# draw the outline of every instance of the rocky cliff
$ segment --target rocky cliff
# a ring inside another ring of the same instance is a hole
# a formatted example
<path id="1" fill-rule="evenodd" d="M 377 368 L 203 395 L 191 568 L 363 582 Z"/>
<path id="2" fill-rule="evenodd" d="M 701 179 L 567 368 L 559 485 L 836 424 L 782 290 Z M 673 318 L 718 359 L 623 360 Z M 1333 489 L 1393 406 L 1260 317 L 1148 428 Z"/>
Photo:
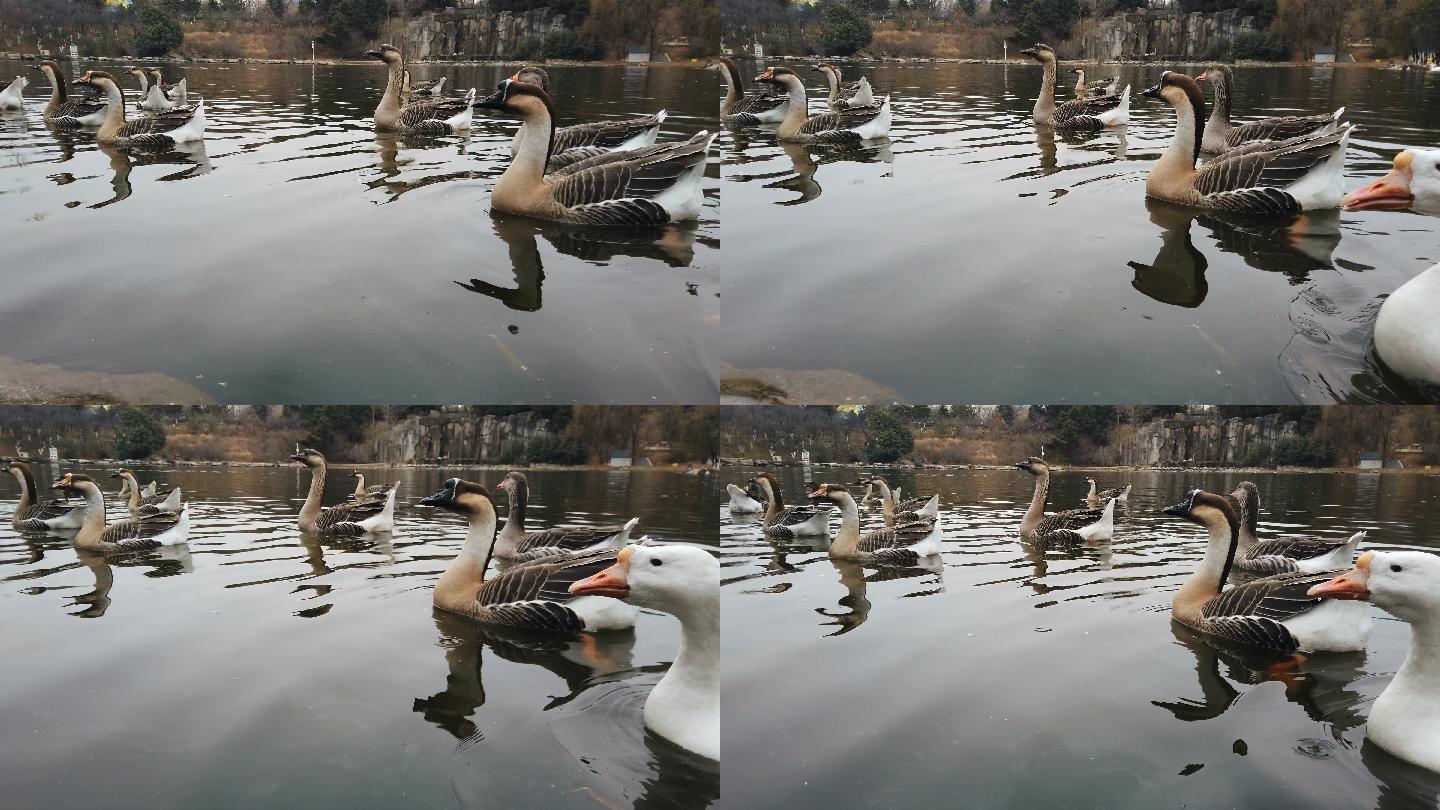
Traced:
<path id="1" fill-rule="evenodd" d="M 452 463 L 498 463 L 512 459 L 533 437 L 550 432 L 550 421 L 531 412 L 523 412 L 501 417 L 486 415 L 479 419 L 467 412 L 433 411 L 423 415 L 412 415 L 400 421 L 379 423 L 370 428 L 366 437 L 366 461 L 383 463 L 415 463 L 442 459 Z"/>
<path id="2" fill-rule="evenodd" d="M 1298 435 L 1296 422 L 1282 420 L 1280 413 L 1251 419 L 1233 418 L 1221 421 L 1204 415 L 1177 414 L 1169 418 L 1156 419 L 1118 437 L 1110 449 L 1115 455 L 1113 463 L 1128 465 L 1230 464 L 1237 465 L 1244 461 L 1251 448 L 1259 444 L 1272 444 L 1280 439 Z"/>
<path id="3" fill-rule="evenodd" d="M 472 4 L 424 14 L 406 23 L 404 51 L 409 60 L 461 58 L 506 60 L 523 55 L 522 46 L 526 49 L 541 42 L 552 32 L 566 28 L 564 15 L 554 13 L 544 7 L 521 13 L 507 11 L 495 12 L 489 0 L 481 0 Z"/>
<path id="4" fill-rule="evenodd" d="M 1253 16 L 1242 16 L 1235 8 L 1221 12 L 1184 14 L 1173 10 L 1144 9 L 1099 19 L 1086 19 L 1077 25 L 1067 56 L 1093 60 L 1137 60 L 1145 57 L 1179 59 L 1201 59 L 1214 47 L 1223 48 L 1241 32 L 1257 32 Z"/>

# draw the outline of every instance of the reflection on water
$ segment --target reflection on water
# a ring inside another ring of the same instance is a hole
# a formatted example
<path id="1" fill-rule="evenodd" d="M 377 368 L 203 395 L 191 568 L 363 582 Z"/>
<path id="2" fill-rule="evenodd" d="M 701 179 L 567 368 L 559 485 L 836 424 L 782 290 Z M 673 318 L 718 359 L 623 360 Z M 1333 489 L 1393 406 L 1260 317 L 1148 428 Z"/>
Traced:
<path id="1" fill-rule="evenodd" d="M 67 535 L 16 535 L 7 519 L 17 497 L 12 485 L 0 497 L 0 602 L 6 606 L 7 675 L 0 683 L 0 747 L 12 753 L 0 765 L 11 805 L 110 806 L 117 796 L 144 796 L 151 807 L 190 807 L 233 803 L 237 796 L 274 806 L 453 806 L 458 795 L 488 807 L 706 807 L 719 795 L 718 768 L 648 737 L 643 727 L 643 701 L 675 656 L 680 630 L 671 617 L 642 611 L 634 631 L 565 639 L 493 630 L 432 609 L 430 589 L 463 543 L 464 524 L 413 505 L 453 474 L 492 484 L 504 470 L 406 469 L 371 472 L 373 480 L 401 482 L 394 534 L 325 539 L 299 532 L 295 523 L 308 486 L 308 473 L 292 467 L 141 469 L 139 477 L 181 487 L 191 501 L 193 528 L 188 545 L 111 558 L 75 550 Z M 715 515 L 696 507 L 717 497 L 711 477 L 663 473 L 531 471 L 531 520 L 537 525 L 599 525 L 639 516 L 644 533 L 659 540 L 710 542 L 717 532 Z M 344 500 L 354 480 L 332 473 L 326 504 Z M 77 761 L 86 762 L 87 778 L 73 776 Z M 112 520 L 125 510 L 111 498 Z"/>
<path id="2" fill-rule="evenodd" d="M 1259 532 L 1266 537 L 1298 531 L 1336 537 L 1366 529 L 1371 545 L 1434 546 L 1440 477 L 1117 471 L 1098 475 L 1104 486 L 1135 484 L 1127 507 L 1118 509 L 1113 542 L 1041 549 L 1020 541 L 1016 532 L 1034 481 L 1016 470 L 883 471 L 908 493 L 940 493 L 945 541 L 937 571 L 831 563 L 822 543 L 778 546 L 766 541 L 752 519 L 732 521 L 717 490 L 724 555 L 724 698 L 727 758 L 726 802 L 745 807 L 949 806 L 965 784 L 965 806 L 979 808 L 1076 806 L 1120 808 L 1249 806 L 1259 794 L 1280 807 L 1433 807 L 1440 779 L 1373 749 L 1363 734 L 1369 706 L 1397 670 L 1408 649 L 1409 628 L 1381 612 L 1366 653 L 1292 657 L 1218 645 L 1170 621 L 1170 599 L 1204 554 L 1204 534 L 1157 511 L 1192 486 L 1228 493 L 1244 478 L 1256 480 L 1265 499 Z M 1079 506 L 1087 490 L 1084 471 L 1067 471 L 1055 476 L 1050 509 Z M 786 491 L 796 491 L 807 480 L 855 481 L 862 469 L 776 470 Z M 719 485 L 747 480 L 754 469 L 723 469 Z M 863 514 L 865 528 L 881 524 L 878 515 Z"/>
<path id="3" fill-rule="evenodd" d="M 7 278 L 0 316 L 15 332 L 3 352 L 15 360 L 53 364 L 73 372 L 158 373 L 191 383 L 217 402 L 477 401 L 698 402 L 716 399 L 713 344 L 718 326 L 718 155 L 706 184 L 701 220 L 644 234 L 556 230 L 537 222 L 513 236 L 507 222 L 489 212 L 489 192 L 508 163 L 516 121 L 479 114 L 469 134 L 429 138 L 375 133 L 369 121 L 385 75 L 377 66 L 206 64 L 180 68 L 192 91 L 206 96 L 208 126 L 204 142 L 166 150 L 97 146 L 92 130 L 52 130 L 41 123 L 43 87 L 31 86 L 27 111 L 0 121 L 0 220 L 6 221 L 6 262 L 17 267 L 64 266 L 46 273 Z M 662 140 L 716 128 L 710 73 L 678 66 L 643 68 L 555 67 L 557 106 L 561 124 L 668 109 Z M 444 69 L 457 89 L 492 87 L 512 69 L 496 65 Z M 453 283 L 473 280 L 481 296 L 460 295 Z M 0 76 L 24 66 L 0 58 Z M 548 295 L 538 294 L 542 265 Z M 77 233 L 91 249 L 76 252 Z"/>
<path id="4" fill-rule="evenodd" d="M 883 64 L 856 66 L 878 88 L 894 93 L 894 120 L 884 172 L 842 152 L 777 145 L 772 126 L 733 133 L 723 166 L 732 244 L 722 358 L 736 368 L 814 369 L 813 346 L 831 346 L 834 365 L 896 390 L 909 401 L 967 401 L 1162 402 L 1171 399 L 1248 402 L 1414 401 L 1420 394 L 1394 382 L 1368 358 L 1374 303 L 1435 262 L 1440 219 L 1385 212 L 1313 212 L 1293 221 L 1249 221 L 1179 210 L 1145 200 L 1145 175 L 1172 138 L 1175 122 L 1169 107 L 1135 98 L 1129 125 L 1104 132 L 1057 132 L 1034 126 L 1030 117 L 1040 71 L 1032 66 Z M 1440 124 L 1440 84 L 1390 71 L 1246 67 L 1236 72 L 1237 117 L 1248 118 L 1346 106 L 1359 134 L 1350 143 L 1346 188 L 1359 188 L 1389 171 L 1393 155 L 1406 146 L 1434 147 Z M 1162 66 L 1112 66 L 1132 91 L 1153 84 Z M 825 273 L 773 275 L 776 267 L 823 266 Z M 875 282 L 877 256 L 884 267 L 884 287 Z"/>

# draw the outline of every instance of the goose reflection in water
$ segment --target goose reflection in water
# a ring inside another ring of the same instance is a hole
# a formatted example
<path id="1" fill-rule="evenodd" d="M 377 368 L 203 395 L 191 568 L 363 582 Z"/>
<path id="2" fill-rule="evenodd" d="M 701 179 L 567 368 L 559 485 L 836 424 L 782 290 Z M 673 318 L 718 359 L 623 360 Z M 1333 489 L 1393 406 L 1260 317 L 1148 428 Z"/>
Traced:
<path id="1" fill-rule="evenodd" d="M 108 158 L 111 176 L 112 198 L 88 206 L 95 210 L 129 199 L 135 191 L 130 178 L 134 167 L 162 166 L 171 165 L 181 168 L 155 179 L 164 182 L 177 181 L 205 175 L 212 171 L 204 141 L 195 141 L 159 148 L 150 148 L 139 146 L 118 146 L 96 143 L 98 150 Z M 57 179 L 58 184 L 65 184 Z"/>
<path id="2" fill-rule="evenodd" d="M 889 139 L 877 142 L 807 145 L 791 142 L 775 142 L 790 163 L 788 168 L 750 174 L 734 171 L 727 173 L 727 180 L 742 182 L 765 181 L 763 187 L 769 189 L 781 189 L 793 192 L 797 195 L 791 199 L 776 200 L 775 205 L 790 206 L 805 204 L 820 197 L 824 189 L 815 177 L 822 165 L 843 163 L 884 164 L 893 167 L 895 159 Z M 740 141 L 731 151 L 737 155 L 746 141 Z"/>
<path id="3" fill-rule="evenodd" d="M 378 159 L 379 177 L 364 182 L 367 189 L 384 191 L 387 197 L 377 204 L 393 202 L 406 192 L 438 183 L 469 179 L 474 176 L 474 172 L 467 170 L 424 175 L 411 179 L 402 179 L 402 176 L 415 170 L 423 170 L 428 165 L 421 159 L 427 151 L 455 147 L 458 155 L 466 155 L 469 140 L 468 134 L 430 137 L 415 135 L 400 135 L 377 132 L 374 137 Z M 401 159 L 402 148 L 412 153 Z"/>
<path id="4" fill-rule="evenodd" d="M 79 609 L 69 614 L 81 618 L 102 618 L 112 604 L 111 593 L 115 583 L 114 568 L 143 568 L 145 577 L 160 578 L 193 573 L 193 563 L 188 548 L 181 546 L 167 546 L 140 553 L 108 557 L 97 552 L 81 549 L 73 549 L 79 565 L 89 570 L 93 578 L 93 588 L 87 592 L 71 595 L 65 607 Z M 34 572 L 41 575 L 54 572 Z"/>
<path id="5" fill-rule="evenodd" d="M 1146 205 L 1152 223 L 1160 228 L 1161 248 L 1149 265 L 1133 261 L 1127 263 L 1135 272 L 1132 286 L 1146 296 L 1162 303 L 1189 308 L 1199 307 L 1209 293 L 1205 274 L 1209 264 L 1203 253 L 1194 246 L 1191 234 L 1192 225 L 1196 218 L 1196 211 L 1168 203 L 1146 199 Z"/>

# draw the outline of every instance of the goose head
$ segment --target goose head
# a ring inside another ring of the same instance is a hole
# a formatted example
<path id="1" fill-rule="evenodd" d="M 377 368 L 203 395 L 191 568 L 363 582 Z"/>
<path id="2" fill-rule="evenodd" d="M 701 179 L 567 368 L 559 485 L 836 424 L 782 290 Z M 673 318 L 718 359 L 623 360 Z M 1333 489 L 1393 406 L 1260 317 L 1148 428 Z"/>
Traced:
<path id="1" fill-rule="evenodd" d="M 1312 587 L 1308 592 L 1309 596 L 1348 600 L 1363 600 L 1371 602 L 1397 617 L 1410 622 L 1433 620 L 1440 612 L 1440 590 L 1434 586 L 1440 579 L 1440 558 L 1433 554 L 1416 551 L 1367 551 L 1356 560 L 1353 569 L 1332 580 Z"/>
<path id="2" fill-rule="evenodd" d="M 127 68 L 125 72 L 144 81 L 148 80 L 147 74 L 145 70 L 137 66 Z"/>
<path id="3" fill-rule="evenodd" d="M 1166 71 L 1161 74 L 1159 82 L 1141 93 L 1142 96 L 1163 100 L 1178 110 L 1187 106 L 1198 111 L 1203 111 L 1204 107 L 1203 93 L 1194 79 L 1184 74 L 1173 71 Z"/>
<path id="4" fill-rule="evenodd" d="M 1029 57 L 1042 64 L 1054 64 L 1056 61 L 1056 55 L 1053 49 L 1049 46 L 1043 43 L 1036 43 L 1034 46 L 1020 50 L 1021 54 Z"/>
<path id="5" fill-rule="evenodd" d="M 474 108 L 500 110 L 522 118 L 543 111 L 548 114 L 551 121 L 555 120 L 555 110 L 552 97 L 539 85 L 510 78 L 502 81 L 498 86 L 497 92 L 473 103 Z"/>
<path id="6" fill-rule="evenodd" d="M 571 584 L 568 589 L 570 594 L 608 596 L 674 615 L 683 612 L 699 598 L 718 599 L 719 579 L 719 563 L 713 555 L 699 547 L 675 545 L 667 546 L 629 545 L 619 551 L 614 565 L 594 575 Z"/>
<path id="7" fill-rule="evenodd" d="M 437 508 L 471 517 L 488 517 L 494 520 L 494 508 L 488 491 L 484 485 L 452 477 L 444 482 L 440 491 L 421 499 L 418 504 L 424 507 Z"/>
<path id="8" fill-rule="evenodd" d="M 1051 470 L 1050 466 L 1040 458 L 1030 457 L 1025 460 L 1014 465 L 1017 468 L 1037 477 L 1049 474 Z"/>
<path id="9" fill-rule="evenodd" d="M 1342 205 L 1346 211 L 1404 209 L 1408 208 L 1440 216 L 1440 150 L 1407 149 L 1397 154 L 1393 161 L 1392 170 L 1379 180 L 1346 195 L 1342 200 Z"/>
<path id="10" fill-rule="evenodd" d="M 28 471 L 28 467 L 22 462 L 18 460 L 12 459 L 9 460 L 6 468 L 8 473 L 23 483 L 25 475 Z"/>
<path id="11" fill-rule="evenodd" d="M 774 476 L 767 472 L 763 472 L 758 474 L 749 481 L 749 485 L 753 487 L 763 494 L 765 500 L 774 502 L 775 498 L 775 493 L 779 491 L 779 485 Z"/>
<path id="12" fill-rule="evenodd" d="M 1196 76 L 1194 80 L 1209 82 L 1214 86 L 1214 91 L 1217 98 L 1228 95 L 1232 80 L 1232 70 L 1227 66 L 1217 64 L 1208 66 L 1205 71 Z"/>
<path id="13" fill-rule="evenodd" d="M 89 86 L 105 92 L 109 87 L 114 85 L 114 76 L 108 72 L 102 71 L 89 70 L 81 76 L 73 81 L 72 84 Z M 128 72 L 143 74 L 138 68 L 133 68 Z"/>
<path id="14" fill-rule="evenodd" d="M 98 492 L 98 486 L 90 476 L 78 473 L 67 473 L 51 485 L 51 489 L 75 493 L 83 495 L 93 491 Z"/>
<path id="15" fill-rule="evenodd" d="M 293 461 L 310 468 L 323 467 L 326 463 L 325 457 L 319 451 L 312 448 L 305 448 L 298 453 L 288 456 L 289 460 Z"/>
<path id="16" fill-rule="evenodd" d="M 403 62 L 403 56 L 400 50 L 387 43 L 381 45 L 377 48 L 365 51 L 365 56 L 390 64 L 399 63 Z"/>
<path id="17" fill-rule="evenodd" d="M 496 485 L 498 489 L 505 491 L 522 491 L 528 488 L 528 480 L 524 474 L 517 471 L 511 471 Z"/>
<path id="18" fill-rule="evenodd" d="M 1186 500 L 1163 508 L 1161 512 L 1207 528 L 1228 526 L 1232 533 L 1238 530 L 1240 520 L 1238 506 L 1234 500 L 1229 497 L 1210 493 L 1197 488 L 1190 491 Z"/>
<path id="19" fill-rule="evenodd" d="M 842 75 L 840 69 L 835 66 L 828 63 L 821 63 L 816 67 L 816 71 L 825 75 L 832 83 L 837 85 L 840 83 Z"/>
<path id="20" fill-rule="evenodd" d="M 810 500 L 823 501 L 829 501 L 838 505 L 843 504 L 846 499 L 851 496 L 848 488 L 837 484 L 819 484 L 809 495 Z"/>
<path id="21" fill-rule="evenodd" d="M 1086 484 L 1093 485 L 1098 485 L 1096 479 L 1087 476 L 1084 480 Z"/>
<path id="22" fill-rule="evenodd" d="M 752 80 L 758 82 L 763 82 L 787 89 L 802 84 L 797 74 L 789 68 L 783 67 L 770 67 Z"/>
<path id="23" fill-rule="evenodd" d="M 121 468 L 108 475 L 109 479 L 126 480 L 128 484 L 135 476 L 134 472 L 128 468 Z"/>
<path id="24" fill-rule="evenodd" d="M 531 65 L 526 65 L 511 75 L 510 80 L 536 85 L 548 93 L 550 86 L 548 72 L 542 67 Z"/>
<path id="25" fill-rule="evenodd" d="M 58 83 L 58 79 L 62 74 L 60 66 L 58 63 L 52 60 L 45 60 L 37 64 L 32 66 L 32 69 L 42 72 L 53 84 Z"/>
<path id="26" fill-rule="evenodd" d="M 160 69 L 156 68 L 151 68 L 147 70 L 155 84 L 162 84 L 162 73 Z"/>

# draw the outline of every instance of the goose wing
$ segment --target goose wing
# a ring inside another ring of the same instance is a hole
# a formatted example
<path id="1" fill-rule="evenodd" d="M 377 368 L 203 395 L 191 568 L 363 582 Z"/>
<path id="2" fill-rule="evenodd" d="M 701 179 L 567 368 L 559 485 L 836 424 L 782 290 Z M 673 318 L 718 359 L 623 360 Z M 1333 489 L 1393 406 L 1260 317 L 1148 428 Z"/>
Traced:
<path id="1" fill-rule="evenodd" d="M 923 541 L 933 533 L 935 526 L 935 520 L 917 519 L 899 523 L 893 528 L 875 530 L 862 536 L 857 548 L 861 551 L 874 553 L 886 549 L 906 549 Z"/>
<path id="2" fill-rule="evenodd" d="M 1100 520 L 1103 515 L 1103 508 L 1083 508 L 1058 512 L 1045 518 L 1035 529 L 1035 535 L 1043 535 L 1065 531 L 1071 531 L 1085 527 Z"/>
<path id="3" fill-rule="evenodd" d="M 781 511 L 772 522 L 772 525 L 791 526 L 804 523 L 814 518 L 818 513 L 814 507 L 803 505 L 788 507 Z"/>
<path id="4" fill-rule="evenodd" d="M 1305 116 L 1293 116 L 1273 117 L 1233 127 L 1226 135 L 1226 144 L 1232 147 L 1254 141 L 1281 141 L 1313 134 L 1316 130 L 1338 120 L 1334 113 Z"/>
<path id="5" fill-rule="evenodd" d="M 645 224 L 662 224 L 670 219 L 668 213 L 653 199 L 674 185 L 684 173 L 705 162 L 713 136 L 702 131 L 684 143 L 660 145 L 604 154 L 581 161 L 548 178 L 555 201 L 569 209 L 578 222 L 598 225 Z"/>
<path id="6" fill-rule="evenodd" d="M 77 503 L 70 503 L 57 499 L 53 499 L 34 504 L 26 509 L 20 516 L 20 521 L 44 521 L 64 516 L 81 505 Z"/>
<path id="7" fill-rule="evenodd" d="M 121 128 L 118 136 L 133 139 L 143 139 L 147 136 L 159 136 L 179 128 L 190 122 L 195 113 L 195 107 L 182 107 L 134 119 L 126 122 Z"/>
<path id="8" fill-rule="evenodd" d="M 107 103 L 90 98 L 74 97 L 67 100 L 54 111 L 52 118 L 81 118 L 102 111 L 107 107 Z"/>
<path id="9" fill-rule="evenodd" d="M 564 604 L 573 598 L 567 589 L 575 582 L 595 574 L 614 564 L 618 550 L 607 550 L 563 558 L 548 558 L 512 567 L 481 585 L 476 594 L 477 613 L 488 614 L 496 623 L 575 633 L 583 631 L 583 621 Z"/>
<path id="10" fill-rule="evenodd" d="M 731 118 L 748 114 L 752 116 L 771 111 L 786 104 L 789 96 L 770 93 L 746 96 L 732 107 L 730 114 Z"/>
<path id="11" fill-rule="evenodd" d="M 115 551 L 135 551 L 158 547 L 160 544 L 155 538 L 176 526 L 182 519 L 180 514 L 175 512 L 161 511 L 109 524 L 99 537 L 102 542 L 116 545 Z"/>
<path id="12" fill-rule="evenodd" d="M 799 133 L 813 135 L 818 139 L 839 140 L 859 140 L 859 135 L 854 130 L 880 115 L 882 111 L 882 104 L 856 106 L 817 115 L 810 118 L 800 127 Z"/>
<path id="13" fill-rule="evenodd" d="M 368 500 L 342 503 L 323 509 L 316 520 L 315 531 L 323 533 L 347 531 L 355 533 L 362 533 L 358 523 L 369 518 L 381 515 L 385 510 L 387 503 L 383 500 Z"/>
<path id="14" fill-rule="evenodd" d="M 1106 95 L 1088 96 L 1069 100 L 1058 106 L 1052 119 L 1053 125 L 1080 128 L 1104 128 L 1105 124 L 1098 116 L 1121 106 L 1124 97 L 1116 94 L 1104 94 Z"/>
<path id="15" fill-rule="evenodd" d="M 1298 203 L 1282 189 L 1302 178 L 1320 163 L 1331 157 L 1341 148 L 1349 127 L 1327 135 L 1302 137 L 1234 150 L 1206 163 L 1196 174 L 1194 184 L 1197 191 L 1206 196 L 1216 208 L 1239 212 L 1296 213 L 1300 210 Z"/>
<path id="16" fill-rule="evenodd" d="M 582 551 L 615 536 L 626 529 L 622 524 L 598 527 L 559 527 L 526 535 L 517 545 L 517 550 L 522 553 L 530 551 L 550 549 L 558 551 Z"/>
<path id="17" fill-rule="evenodd" d="M 1299 615 L 1319 604 L 1323 599 L 1307 595 L 1309 588 L 1332 579 L 1336 572 L 1319 573 L 1286 573 L 1255 580 L 1234 587 L 1210 599 L 1200 609 L 1209 633 L 1243 644 L 1288 652 L 1296 648 L 1298 643 L 1282 622 Z"/>
<path id="18" fill-rule="evenodd" d="M 413 101 L 402 108 L 398 118 L 399 125 L 403 128 L 418 130 L 448 131 L 447 120 L 465 111 L 472 102 L 466 97 L 440 99 L 424 98 Z"/>
<path id="19" fill-rule="evenodd" d="M 546 168 L 547 174 L 552 174 L 586 160 L 604 155 L 614 150 L 604 147 L 594 146 L 576 147 L 552 154 Z"/>
<path id="20" fill-rule="evenodd" d="M 1324 538 L 1313 536 L 1296 536 L 1272 539 L 1257 543 L 1250 555 L 1251 557 L 1278 556 L 1296 560 L 1305 560 L 1324 556 L 1349 543 L 1349 538 Z"/>
<path id="21" fill-rule="evenodd" d="M 665 116 L 663 112 L 629 119 L 607 120 L 573 125 L 555 129 L 552 144 L 552 152 L 561 152 L 575 147 L 592 146 L 615 148 L 647 130 L 657 126 L 664 120 Z"/>

